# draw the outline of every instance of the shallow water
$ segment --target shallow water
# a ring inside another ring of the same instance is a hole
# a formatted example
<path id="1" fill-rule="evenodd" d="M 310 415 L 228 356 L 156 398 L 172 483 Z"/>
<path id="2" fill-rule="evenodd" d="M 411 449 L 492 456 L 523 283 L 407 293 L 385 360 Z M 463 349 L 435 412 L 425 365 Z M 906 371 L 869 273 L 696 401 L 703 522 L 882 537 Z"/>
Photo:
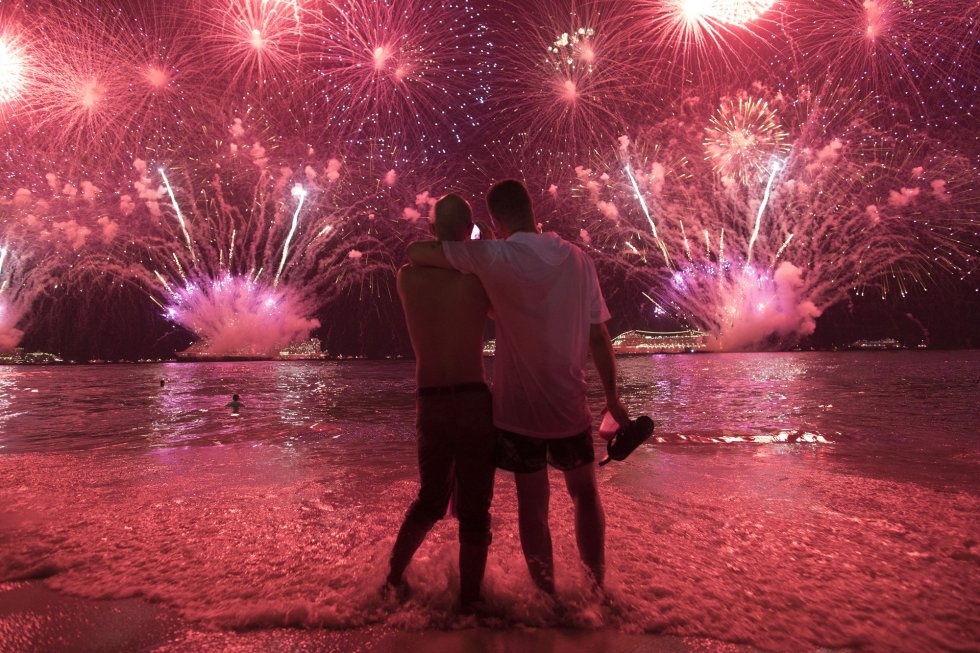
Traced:
<path id="1" fill-rule="evenodd" d="M 658 421 L 657 442 L 598 472 L 608 521 L 610 604 L 598 606 L 582 592 L 584 576 L 575 551 L 570 504 L 555 480 L 552 508 L 559 591 L 569 610 L 559 618 L 531 588 L 517 541 L 513 481 L 499 473 L 486 595 L 498 615 L 483 623 L 495 628 L 558 625 L 706 637 L 784 650 L 824 646 L 914 650 L 974 647 L 980 636 L 975 607 L 980 565 L 980 446 L 980 352 L 891 352 L 668 356 L 620 359 L 625 401 L 636 412 L 650 413 Z M 408 571 L 416 596 L 397 610 L 376 598 L 395 531 L 416 487 L 411 361 L 0 368 L 0 581 L 39 577 L 56 590 L 93 598 L 147 597 L 211 627 L 322 626 L 342 628 L 374 624 L 410 629 L 455 627 L 454 523 L 440 522 Z M 237 418 L 224 407 L 234 391 L 246 404 Z"/>

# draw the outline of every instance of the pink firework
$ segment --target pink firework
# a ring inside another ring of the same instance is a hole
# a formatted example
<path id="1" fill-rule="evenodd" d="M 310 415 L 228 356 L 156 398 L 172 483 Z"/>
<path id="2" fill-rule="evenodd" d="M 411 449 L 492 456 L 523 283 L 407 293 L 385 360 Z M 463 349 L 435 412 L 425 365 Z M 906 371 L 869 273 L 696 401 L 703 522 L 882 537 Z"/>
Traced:
<path id="1" fill-rule="evenodd" d="M 203 117 L 215 115 L 219 99 L 213 92 L 213 78 L 199 46 L 199 40 L 182 29 L 175 15 L 147 10 L 135 13 L 129 20 L 130 29 L 116 35 L 114 41 L 120 63 L 125 69 L 129 82 L 125 90 L 125 102 L 129 108 L 130 120 L 123 127 L 130 155 L 146 156 L 161 151 L 170 154 L 186 143 L 187 133 L 201 122 Z"/>
<path id="2" fill-rule="evenodd" d="M 119 207 L 107 218 L 115 227 L 101 267 L 115 280 L 126 280 L 143 290 L 160 306 L 163 316 L 193 332 L 201 341 L 194 347 L 215 353 L 273 354 L 292 342 L 305 338 L 318 325 L 316 311 L 351 295 L 360 295 L 368 305 L 381 298 L 390 306 L 394 295 L 394 274 L 401 262 L 405 242 L 424 236 L 424 220 L 443 181 L 398 161 L 336 158 L 317 159 L 311 151 L 291 165 L 273 163 L 284 156 L 272 143 L 267 150 L 243 121 L 238 120 L 218 153 L 202 161 L 184 160 L 167 170 L 137 159 L 132 187 L 121 190 Z"/>
<path id="3" fill-rule="evenodd" d="M 120 11 L 94 11 L 81 5 L 51 6 L 32 31 L 32 42 L 37 45 L 36 79 L 26 99 L 34 125 L 45 136 L 43 140 L 57 149 L 70 151 L 76 157 L 117 145 L 122 130 L 117 129 L 120 120 L 125 120 L 125 106 L 121 101 L 128 84 L 127 76 L 118 59 L 112 36 L 128 28 Z"/>
<path id="4" fill-rule="evenodd" d="M 194 36 L 181 29 L 176 17 L 143 9 L 107 10 L 87 4 L 54 3 L 32 23 L 28 41 L 32 62 L 19 113 L 29 122 L 33 138 L 32 150 L 49 152 L 53 158 L 64 159 L 67 152 L 72 163 L 100 166 L 158 152 L 173 152 L 187 142 L 188 134 L 208 131 L 207 119 L 214 115 L 218 99 L 212 91 L 214 83 Z"/>
<path id="5" fill-rule="evenodd" d="M 106 194 L 89 180 L 73 181 L 49 172 L 34 184 L 19 187 L 11 193 L 0 195 L 0 351 L 14 347 L 35 316 L 31 310 L 37 299 L 50 290 L 66 284 L 81 288 L 85 285 L 81 278 L 87 275 L 100 273 L 107 244 L 118 228 L 118 224 L 106 215 L 112 208 L 106 204 Z"/>
<path id="6" fill-rule="evenodd" d="M 704 23 L 711 20 L 732 25 L 744 25 L 758 18 L 772 7 L 774 0 L 672 0 L 668 3 L 673 5 L 675 11 L 683 14 L 690 23 Z"/>
<path id="7" fill-rule="evenodd" d="M 637 6 L 638 18 L 637 28 L 651 39 L 659 54 L 667 54 L 670 66 L 680 66 L 687 72 L 698 72 L 712 76 L 721 74 L 726 69 L 744 65 L 747 54 L 754 53 L 749 59 L 756 60 L 753 49 L 765 47 L 760 34 L 771 22 L 773 0 L 642 0 Z"/>
<path id="8" fill-rule="evenodd" d="M 168 126 L 179 124 L 183 108 L 174 103 L 176 85 L 184 80 L 176 71 L 186 60 L 167 61 L 159 55 L 166 47 L 153 52 L 158 44 L 141 21 L 121 10 L 105 10 L 88 4 L 53 4 L 32 27 L 31 42 L 36 53 L 33 76 L 23 102 L 31 124 L 36 149 L 48 151 L 57 158 L 65 158 L 66 152 L 73 163 L 95 162 L 97 166 L 117 158 L 132 158 L 122 152 L 132 151 L 146 140 L 155 141 Z"/>
<path id="9" fill-rule="evenodd" d="M 970 95 L 962 93 L 971 83 L 976 84 L 977 3 L 969 0 L 828 0 L 820 3 L 794 3 L 787 7 L 784 18 L 787 31 L 792 37 L 786 42 L 793 54 L 793 67 L 807 79 L 815 82 L 856 88 L 875 97 L 882 106 L 895 102 L 910 103 L 921 111 L 923 106 L 922 91 L 928 88 L 933 94 L 943 90 L 962 115 L 970 112 L 964 102 Z"/>
<path id="10" fill-rule="evenodd" d="M 778 116 L 765 100 L 746 97 L 724 100 L 716 114 L 711 119 L 705 130 L 704 150 L 706 156 L 722 179 L 729 181 L 735 180 L 750 184 L 766 177 L 775 161 L 790 149 L 786 142 L 788 135 L 782 127 Z"/>
<path id="11" fill-rule="evenodd" d="M 14 104 L 20 97 L 23 91 L 28 73 L 29 62 L 22 42 L 15 34 L 13 29 L 5 29 L 0 26 L 0 116 L 3 116 L 10 106 Z"/>
<path id="12" fill-rule="evenodd" d="M 300 75 L 301 56 L 306 13 L 301 10 L 297 0 L 207 0 L 197 12 L 204 33 L 199 45 L 205 53 L 204 58 L 219 76 L 227 80 L 229 90 L 244 92 L 265 89 L 270 86 L 276 90 L 279 85 L 297 81 Z"/>
<path id="13" fill-rule="evenodd" d="M 520 150 L 530 159 L 550 170 L 571 170 L 575 163 L 623 133 L 625 122 L 641 101 L 653 99 L 649 87 L 642 93 L 640 83 L 644 73 L 631 57 L 636 52 L 626 16 L 607 3 L 581 3 L 573 0 L 546 7 L 533 3 L 508 3 L 505 8 L 511 20 L 505 43 L 499 46 L 500 70 L 494 81 L 497 136 L 505 147 Z"/>
<path id="14" fill-rule="evenodd" d="M 375 151 L 403 149 L 410 145 L 417 150 L 434 152 L 457 146 L 478 121 L 475 108 L 486 99 L 489 62 L 486 27 L 475 8 L 464 0 L 333 0 L 324 6 L 316 31 L 316 72 L 311 82 L 318 96 L 313 101 L 318 107 L 318 120 L 328 129 Z"/>
<path id="15" fill-rule="evenodd" d="M 580 199 L 588 201 L 591 220 L 582 227 L 581 240 L 592 248 L 601 268 L 636 285 L 664 312 L 710 333 L 716 346 L 731 349 L 781 346 L 813 331 L 817 315 L 854 295 L 874 294 L 906 296 L 916 288 L 925 289 L 935 284 L 937 273 L 966 280 L 976 266 L 976 165 L 920 133 L 879 131 L 858 118 L 856 124 L 824 133 L 813 126 L 822 118 L 787 114 L 786 141 L 794 145 L 765 176 L 755 176 L 738 185 L 725 183 L 698 153 L 702 132 L 698 125 L 709 121 L 708 103 L 691 104 L 680 117 L 643 131 L 635 144 L 625 138 L 609 163 L 579 169 Z M 824 113 L 820 104 L 811 104 L 815 112 Z M 795 104 L 791 98 L 781 98 L 782 104 Z"/>

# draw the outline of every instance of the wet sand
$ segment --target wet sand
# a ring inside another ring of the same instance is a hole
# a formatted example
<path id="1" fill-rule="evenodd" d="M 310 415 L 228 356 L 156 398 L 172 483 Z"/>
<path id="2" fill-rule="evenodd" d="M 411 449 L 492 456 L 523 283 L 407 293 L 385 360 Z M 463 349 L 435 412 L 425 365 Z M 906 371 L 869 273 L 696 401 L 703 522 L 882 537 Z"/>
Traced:
<path id="1" fill-rule="evenodd" d="M 408 364 L 192 366 L 170 369 L 167 391 L 157 395 L 157 368 L 13 370 L 0 395 L 0 538 L 0 651 L 264 651 L 291 650 L 366 651 L 744 651 L 748 645 L 766 651 L 975 651 L 980 638 L 976 588 L 980 585 L 980 480 L 976 424 L 980 423 L 980 352 L 947 357 L 814 355 L 681 357 L 622 363 L 628 405 L 659 416 L 657 442 L 598 472 L 607 523 L 608 602 L 598 604 L 588 592 L 572 529 L 572 506 L 557 474 L 552 477 L 552 522 L 558 591 L 563 609 L 556 612 L 531 585 L 520 548 L 513 477 L 499 474 L 493 510 L 494 533 L 483 596 L 496 616 L 468 621 L 457 618 L 457 526 L 451 519 L 437 524 L 407 571 L 414 598 L 400 607 L 378 597 L 395 531 L 418 488 L 411 369 Z M 251 412 L 234 421 L 212 407 L 222 388 L 248 377 Z M 132 387 L 150 388 L 151 397 L 132 396 Z"/>
<path id="2" fill-rule="evenodd" d="M 651 651 L 670 653 L 747 653 L 758 649 L 700 638 L 683 638 L 645 634 L 630 634 L 611 629 L 591 630 L 525 628 L 514 630 L 502 630 L 461 624 L 454 630 L 414 632 L 380 626 L 345 630 L 309 629 L 271 629 L 236 631 L 203 629 L 164 607 L 141 599 L 101 600 L 87 599 L 56 592 L 46 587 L 42 580 L 0 584 L 0 639 L 5 653 L 108 653 L 118 651 L 152 651 L 162 653 L 234 651 L 238 653 L 277 651 L 338 651 L 365 653 L 447 653 L 456 651 L 505 653 L 531 651 L 538 653 L 590 653 L 597 650 L 612 653 L 637 653 Z"/>

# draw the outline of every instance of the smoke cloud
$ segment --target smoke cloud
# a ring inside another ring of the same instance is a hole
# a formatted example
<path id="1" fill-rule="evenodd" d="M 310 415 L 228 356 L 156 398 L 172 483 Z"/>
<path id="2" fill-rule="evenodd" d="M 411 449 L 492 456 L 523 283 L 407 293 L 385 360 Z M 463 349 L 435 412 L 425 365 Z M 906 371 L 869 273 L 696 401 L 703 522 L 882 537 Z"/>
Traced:
<path id="1" fill-rule="evenodd" d="M 719 303 L 719 328 L 710 336 L 709 343 L 715 350 L 736 351 L 763 349 L 770 345 L 782 345 L 812 334 L 816 327 L 816 319 L 822 314 L 814 303 L 802 295 L 804 287 L 803 270 L 789 262 L 783 261 L 772 275 L 759 275 L 750 269 L 736 273 L 729 281 L 726 300 Z"/>
<path id="2" fill-rule="evenodd" d="M 217 281 L 199 286 L 191 285 L 177 290 L 179 301 L 168 312 L 167 316 L 202 338 L 187 351 L 215 355 L 274 356 L 288 345 L 307 339 L 311 331 L 320 326 L 319 320 L 302 317 L 308 313 L 308 309 L 287 290 L 273 289 L 245 278 L 228 276 Z"/>

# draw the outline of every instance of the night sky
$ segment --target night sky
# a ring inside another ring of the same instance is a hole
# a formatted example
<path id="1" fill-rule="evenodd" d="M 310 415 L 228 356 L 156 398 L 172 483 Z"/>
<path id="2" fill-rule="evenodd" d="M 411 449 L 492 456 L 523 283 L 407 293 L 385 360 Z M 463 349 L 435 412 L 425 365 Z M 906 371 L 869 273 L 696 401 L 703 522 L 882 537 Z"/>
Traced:
<path id="1" fill-rule="evenodd" d="M 961 0 L 706 2 L 697 16 L 683 0 L 520 3 L 455 0 L 215 0 L 162 2 L 25 1 L 0 4 L 0 249 L 0 344 L 57 352 L 70 359 L 168 357 L 197 340 L 277 348 L 288 341 L 317 335 L 331 354 L 379 356 L 411 353 L 393 282 L 408 242 L 428 237 L 426 215 L 436 197 L 453 190 L 472 198 L 478 219 L 486 219 L 481 196 L 495 178 L 518 177 L 528 184 L 542 225 L 582 247 L 595 259 L 613 316 L 610 330 L 702 328 L 729 349 L 832 348 L 863 338 L 896 337 L 909 346 L 974 347 L 980 344 L 980 294 L 977 287 L 977 164 L 978 3 Z"/>

